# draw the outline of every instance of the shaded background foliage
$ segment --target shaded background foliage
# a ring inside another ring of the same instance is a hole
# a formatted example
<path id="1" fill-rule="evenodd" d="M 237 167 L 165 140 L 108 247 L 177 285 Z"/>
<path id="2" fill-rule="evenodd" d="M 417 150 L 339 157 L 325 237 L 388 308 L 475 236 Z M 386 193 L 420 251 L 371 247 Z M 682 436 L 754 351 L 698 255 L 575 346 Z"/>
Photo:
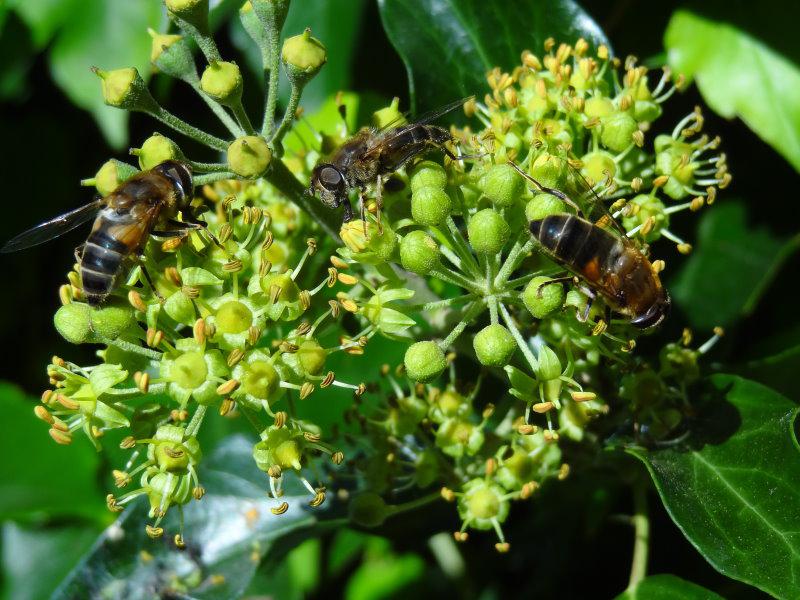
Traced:
<path id="1" fill-rule="evenodd" d="M 709 130 L 721 133 L 735 182 L 721 203 L 678 233 L 695 240 L 696 252 L 688 260 L 667 249 L 668 282 L 681 306 L 657 339 L 675 339 L 687 321 L 701 333 L 720 323 L 728 332 L 711 359 L 798 400 L 794 376 L 800 366 L 800 331 L 792 274 L 798 272 L 795 166 L 800 164 L 796 138 L 800 129 L 800 112 L 790 96 L 800 97 L 800 46 L 792 29 L 800 13 L 794 2 L 662 2 L 642 5 L 631 0 L 586 0 L 581 4 L 612 43 L 617 56 L 635 54 L 652 66 L 665 61 L 664 33 L 677 10 L 688 8 L 698 18 L 672 24 L 666 43 L 680 44 L 682 32 L 704 33 L 702 18 L 725 22 L 759 40 L 785 72 L 784 88 L 770 90 L 757 80 L 739 103 L 719 96 L 753 48 L 728 40 L 730 69 L 706 75 L 666 107 L 671 122 L 703 102 L 726 117 L 741 114 L 744 120 L 727 120 L 708 109 Z M 514 508 L 514 553 L 509 557 L 489 555 L 479 541 L 462 547 L 468 573 L 454 580 L 443 576 L 446 566 L 436 561 L 427 541 L 434 532 L 457 527 L 447 507 L 389 521 L 372 537 L 347 532 L 323 535 L 318 542 L 305 542 L 280 561 L 287 548 L 269 554 L 250 589 L 272 591 L 278 597 L 329 597 L 335 590 L 354 598 L 432 596 L 447 593 L 488 597 L 587 596 L 612 597 L 625 587 L 631 550 L 631 530 L 608 515 L 630 513 L 629 499 L 614 476 L 599 486 L 594 476 L 577 474 L 557 489 L 546 489 L 537 502 Z M 92 192 L 78 187 L 78 177 L 89 177 L 109 155 L 125 159 L 126 149 L 152 133 L 153 121 L 100 106 L 96 82 L 87 67 L 101 59 L 113 66 L 136 63 L 145 74 L 150 40 L 140 34 L 145 26 L 164 29 L 159 1 L 96 0 L 16 0 L 0 6 L 0 163 L 3 174 L 6 216 L 0 223 L 0 239 L 7 239 L 22 228 L 87 200 Z M 31 418 L 29 399 L 14 386 L 0 387 L 4 424 L 0 446 L 0 517 L 2 521 L 2 586 L 8 598 L 38 598 L 48 595 L 74 566 L 79 549 L 87 549 L 110 517 L 104 511 L 98 466 L 114 457 L 96 455 L 86 444 L 54 449 Z M 413 72 L 410 96 L 406 68 L 390 42 L 413 24 L 414 12 L 438 1 L 295 0 L 285 31 L 290 36 L 309 24 L 328 47 L 330 62 L 304 95 L 304 106 L 310 111 L 332 92 L 346 88 L 360 93 L 365 108 L 399 95 L 403 107 L 430 108 L 474 89 L 486 64 L 453 66 L 465 74 L 462 85 L 451 92 L 432 85 L 424 72 Z M 36 396 L 46 382 L 43 366 L 52 354 L 67 354 L 67 344 L 56 334 L 50 319 L 58 304 L 57 291 L 82 233 L 77 233 L 17 256 L 0 256 L 5 285 L 0 298 L 0 328 L 7 351 L 0 365 L 0 379 L 16 383 L 29 396 Z M 762 593 L 714 572 L 654 500 L 650 573 L 671 573 L 732 598 L 762 597 Z M 172 82 L 157 75 L 151 88 L 162 105 L 213 132 L 218 125 L 195 95 L 173 93 Z M 217 33 L 225 54 L 241 53 L 243 32 L 227 24 Z M 763 129 L 763 95 L 781 125 Z M 488 48 L 492 60 L 516 62 L 519 53 Z M 69 347 L 79 363 L 91 360 L 91 347 Z M 486 28 L 501 27 L 467 1 Z M 237 4 L 222 0 L 212 24 Z M 246 90 L 245 106 L 257 106 L 256 89 Z M 698 58 L 678 56 L 685 68 L 698 67 Z M 239 60 L 257 74 L 257 56 Z M 541 2 L 543 18 L 549 18 L 548 2 Z M 713 48 L 700 48 L 701 56 L 713 56 Z M 227 430 L 204 434 L 221 438 Z"/>

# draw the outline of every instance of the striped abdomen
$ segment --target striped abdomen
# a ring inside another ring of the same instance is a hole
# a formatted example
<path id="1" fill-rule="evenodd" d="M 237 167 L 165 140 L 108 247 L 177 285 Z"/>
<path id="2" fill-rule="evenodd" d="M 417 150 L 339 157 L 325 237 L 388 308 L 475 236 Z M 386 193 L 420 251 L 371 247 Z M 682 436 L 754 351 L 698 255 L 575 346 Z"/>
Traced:
<path id="1" fill-rule="evenodd" d="M 554 260 L 585 280 L 588 285 L 607 299 L 615 310 L 632 318 L 633 324 L 644 327 L 651 326 L 663 319 L 669 307 L 669 299 L 649 261 L 634 245 L 628 244 L 608 231 L 574 215 L 566 214 L 555 214 L 530 223 L 531 233 Z"/>
<path id="2" fill-rule="evenodd" d="M 83 247 L 80 265 L 80 269 L 83 291 L 87 301 L 91 305 L 95 306 L 100 304 L 114 288 L 116 280 L 122 269 L 123 263 L 132 251 L 126 244 L 113 237 L 109 232 L 116 226 L 120 225 L 120 216 L 116 215 L 114 210 L 106 208 L 100 212 L 95 221 L 92 231 Z"/>

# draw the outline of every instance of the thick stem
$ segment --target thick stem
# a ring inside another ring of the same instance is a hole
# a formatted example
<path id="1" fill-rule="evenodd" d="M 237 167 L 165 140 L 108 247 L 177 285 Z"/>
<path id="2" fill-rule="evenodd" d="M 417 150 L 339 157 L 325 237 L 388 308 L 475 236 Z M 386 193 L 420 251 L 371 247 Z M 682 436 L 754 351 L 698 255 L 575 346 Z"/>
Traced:
<path id="1" fill-rule="evenodd" d="M 275 132 L 271 140 L 272 144 L 276 149 L 281 147 L 281 141 L 290 128 L 295 119 L 295 115 L 300 99 L 302 88 L 292 83 L 291 93 L 287 107 L 285 111 L 281 122 L 278 128 Z"/>
<path id="2" fill-rule="evenodd" d="M 238 138 L 245 134 L 239 125 L 230 116 L 221 105 L 211 98 L 201 90 L 198 79 L 197 83 L 189 82 L 192 87 L 209 107 L 233 136 Z"/>
<path id="3" fill-rule="evenodd" d="M 241 128 L 249 135 L 253 135 L 255 131 L 251 123 L 249 118 L 244 109 L 241 101 L 237 101 L 231 108 Z"/>
<path id="4" fill-rule="evenodd" d="M 185 437 L 191 437 L 196 435 L 201 425 L 207 409 L 207 406 L 199 404 L 189 423 L 186 428 L 185 433 Z"/>
<path id="5" fill-rule="evenodd" d="M 634 512 L 632 519 L 634 527 L 634 547 L 628 589 L 634 589 L 646 576 L 649 550 L 650 528 L 647 499 L 647 485 L 645 479 L 641 479 L 634 484 L 633 490 Z"/>
<path id="6" fill-rule="evenodd" d="M 239 179 L 239 176 L 232 172 L 228 171 L 216 171 L 214 172 L 204 173 L 193 178 L 193 182 L 195 186 L 200 186 L 222 180 L 233 179 Z"/>
<path id="7" fill-rule="evenodd" d="M 269 71 L 268 80 L 268 87 L 265 102 L 265 108 L 262 129 L 262 136 L 269 139 L 274 127 L 275 115 L 278 97 L 279 67 L 279 57 L 280 53 L 279 42 L 279 31 L 268 31 L 269 35 L 269 46 L 268 51 L 265 56 L 265 71 Z"/>

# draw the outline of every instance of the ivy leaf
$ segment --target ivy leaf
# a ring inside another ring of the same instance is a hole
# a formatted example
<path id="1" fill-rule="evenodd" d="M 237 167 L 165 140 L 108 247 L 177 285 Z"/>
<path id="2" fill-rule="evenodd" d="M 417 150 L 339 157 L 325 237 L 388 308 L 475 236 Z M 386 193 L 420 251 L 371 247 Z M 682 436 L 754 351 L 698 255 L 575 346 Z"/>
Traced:
<path id="1" fill-rule="evenodd" d="M 671 600 L 678 597 L 684 600 L 722 600 L 721 596 L 707 589 L 672 575 L 663 575 L 648 576 L 632 589 L 627 589 L 614 600 Z"/>
<path id="2" fill-rule="evenodd" d="M 9 383 L 0 383 L 0 397 L 3 407 L 3 434 L 0 438 L 0 453 L 4 458 L 0 463 L 0 519 L 15 519 L 32 520 L 45 515 L 50 517 L 77 516 L 95 520 L 104 512 L 104 495 L 98 487 L 97 472 L 99 462 L 96 452 L 87 442 L 79 437 L 70 446 L 58 446 L 47 436 L 47 426 L 33 416 L 33 408 L 39 402 L 25 396 L 19 389 Z"/>
<path id="3" fill-rule="evenodd" d="M 698 407 L 699 414 L 690 436 L 684 443 L 650 451 L 640 448 L 627 450 L 646 465 L 669 514 L 688 539 L 715 568 L 725 575 L 755 586 L 777 597 L 795 597 L 800 585 L 800 490 L 796 484 L 800 479 L 800 455 L 793 430 L 798 407 L 785 397 L 757 383 L 733 375 L 715 375 L 710 378 L 710 389 Z"/>
<path id="4" fill-rule="evenodd" d="M 460 97 L 475 95 L 482 97 L 487 88 L 484 74 L 496 66 L 508 71 L 520 63 L 521 52 L 526 48 L 540 55 L 545 40 L 551 36 L 558 42 L 574 43 L 581 36 L 595 46 L 609 43 L 601 29 L 574 0 L 517 0 L 513 2 L 487 2 L 483 0 L 379 0 L 378 4 L 384 29 L 407 68 L 412 108 L 417 113 L 437 108 Z"/>
<path id="5" fill-rule="evenodd" d="M 160 540 L 151 540 L 144 531 L 148 507 L 147 502 L 138 502 L 124 511 L 118 520 L 104 533 L 52 596 L 55 600 L 79 597 L 124 597 L 132 600 L 156 597 L 209 598 L 220 600 L 239 598 L 246 589 L 260 563 L 265 562 L 261 569 L 273 568 L 274 556 L 282 557 L 289 548 L 306 538 L 314 536 L 334 514 L 329 502 L 315 509 L 307 507 L 310 496 L 300 482 L 288 476 L 285 496 L 278 500 L 267 498 L 268 477 L 257 469 L 252 458 L 252 442 L 238 435 L 223 441 L 201 465 L 200 479 L 207 492 L 201 501 L 193 501 L 184 510 L 186 551 L 175 549 L 169 534 Z M 178 511 L 173 508 L 163 522 L 165 532 L 178 532 Z M 290 509 L 280 516 L 270 512 L 284 500 L 289 503 Z"/>
<path id="6" fill-rule="evenodd" d="M 71 11 L 56 38 L 50 53 L 50 65 L 54 80 L 61 87 L 72 102 L 92 113 L 110 145 L 121 149 L 127 142 L 127 112 L 104 105 L 98 78 L 89 69 L 93 66 L 109 69 L 135 66 L 145 79 L 150 72 L 149 58 L 151 41 L 146 32 L 147 27 L 157 28 L 161 17 L 161 3 L 157 0 L 83 0 L 77 9 Z"/>
<path id="7" fill-rule="evenodd" d="M 699 225 L 697 247 L 669 288 L 688 316 L 689 322 L 697 328 L 710 329 L 717 325 L 726 326 L 741 317 L 750 314 L 786 259 L 800 244 L 800 235 L 788 241 L 777 239 L 763 229 L 749 229 L 746 222 L 745 203 L 728 201 L 716 205 L 703 215 Z"/>
<path id="8" fill-rule="evenodd" d="M 688 11 L 679 10 L 672 17 L 665 34 L 664 42 L 668 52 L 668 62 L 677 71 L 695 80 L 707 104 L 720 115 L 728 118 L 739 117 L 756 133 L 787 159 L 800 172 L 800 96 L 795 92 L 800 86 L 800 68 L 757 38 L 726 22 L 709 19 Z"/>

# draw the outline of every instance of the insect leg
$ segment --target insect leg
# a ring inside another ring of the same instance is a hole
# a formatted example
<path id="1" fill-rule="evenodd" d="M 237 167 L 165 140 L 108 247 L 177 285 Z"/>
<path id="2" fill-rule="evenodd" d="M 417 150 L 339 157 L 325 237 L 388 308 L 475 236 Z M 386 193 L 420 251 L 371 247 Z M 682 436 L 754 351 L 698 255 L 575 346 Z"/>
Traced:
<path id="1" fill-rule="evenodd" d="M 198 221 L 187 220 L 182 222 L 171 219 L 167 220 L 167 224 L 176 228 L 169 231 L 177 231 L 176 235 L 186 234 L 192 230 L 198 231 L 202 231 L 210 238 L 213 243 L 227 254 L 227 250 L 205 224 Z"/>
<path id="2" fill-rule="evenodd" d="M 382 235 L 383 231 L 381 219 L 382 207 L 382 193 L 383 183 L 382 176 L 378 175 L 376 179 L 376 207 L 378 234 Z"/>
<path id="3" fill-rule="evenodd" d="M 537 288 L 537 298 L 541 299 L 543 294 L 543 288 L 549 285 L 558 284 L 563 284 L 574 281 L 574 276 L 564 276 L 549 280 L 540 284 Z"/>
<path id="4" fill-rule="evenodd" d="M 343 224 L 353 220 L 353 211 L 352 206 L 349 199 L 345 199 L 341 204 L 343 207 Z"/>
<path id="5" fill-rule="evenodd" d="M 558 190 L 544 186 L 531 176 L 520 168 L 517 164 L 512 161 L 508 163 L 524 178 L 532 183 L 542 192 L 556 197 L 560 199 L 576 210 L 579 214 L 583 214 L 583 212 L 575 202 L 565 194 Z"/>
<path id="6" fill-rule="evenodd" d="M 577 313 L 576 316 L 579 322 L 584 323 L 588 321 L 589 314 L 594 301 L 596 297 L 595 292 L 591 289 L 583 285 L 580 285 L 580 281 L 575 278 L 575 282 L 579 290 L 587 296 L 587 303 L 583 313 Z"/>
<path id="7" fill-rule="evenodd" d="M 81 263 L 85 245 L 85 243 L 78 245 L 74 250 L 74 256 L 77 263 Z"/>
<path id="8" fill-rule="evenodd" d="M 137 259 L 142 272 L 147 282 L 154 294 L 158 297 L 159 301 L 163 304 L 166 300 L 160 293 L 157 289 L 147 269 L 143 259 L 141 253 L 137 254 Z"/>

